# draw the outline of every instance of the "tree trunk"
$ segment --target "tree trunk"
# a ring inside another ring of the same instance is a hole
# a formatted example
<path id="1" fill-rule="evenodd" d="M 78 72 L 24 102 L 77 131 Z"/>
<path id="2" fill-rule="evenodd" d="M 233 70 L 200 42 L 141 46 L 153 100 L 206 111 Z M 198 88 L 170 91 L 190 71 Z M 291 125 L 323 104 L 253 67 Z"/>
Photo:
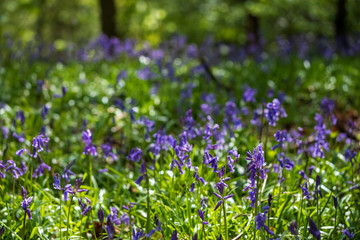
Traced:
<path id="1" fill-rule="evenodd" d="M 109 37 L 115 37 L 117 36 L 116 27 L 116 13 L 115 4 L 114 0 L 99 0 L 101 13 L 100 12 L 101 28 L 102 32 Z"/>
<path id="2" fill-rule="evenodd" d="M 248 12 L 246 22 L 247 41 L 247 45 L 254 44 L 254 45 L 258 45 L 259 43 L 259 21 L 258 17 L 255 16 Z"/>
<path id="3" fill-rule="evenodd" d="M 343 50 L 348 48 L 349 47 L 349 43 L 346 34 L 347 34 L 346 27 L 346 17 L 347 13 L 346 8 L 346 0 L 337 0 L 337 10 L 334 24 L 335 30 L 335 36 L 337 47 L 338 49 L 342 49 Z"/>

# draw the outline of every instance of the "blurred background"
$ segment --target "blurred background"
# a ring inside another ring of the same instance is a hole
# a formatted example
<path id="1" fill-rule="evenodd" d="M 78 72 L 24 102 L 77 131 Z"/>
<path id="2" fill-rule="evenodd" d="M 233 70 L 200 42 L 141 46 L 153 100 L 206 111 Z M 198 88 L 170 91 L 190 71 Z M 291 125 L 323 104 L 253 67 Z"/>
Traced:
<path id="1" fill-rule="evenodd" d="M 54 43 L 58 47 L 68 42 L 79 44 L 85 43 L 99 36 L 102 32 L 110 37 L 115 36 L 121 39 L 130 38 L 139 39 L 147 41 L 152 45 L 156 45 L 176 34 L 186 36 L 188 42 L 201 43 L 206 37 L 211 36 L 218 42 L 244 44 L 251 42 L 257 43 L 264 41 L 269 47 L 280 37 L 288 39 L 294 36 L 304 35 L 308 38 L 340 39 L 341 43 L 347 45 L 346 40 L 343 36 L 356 36 L 360 28 L 360 0 L 255 0 L 188 0 L 184 1 L 152 0 L 79 0 L 72 1 L 56 0 L 1 0 L 0 7 L 0 32 L 1 36 L 7 35 L 25 42 L 35 40 Z"/>

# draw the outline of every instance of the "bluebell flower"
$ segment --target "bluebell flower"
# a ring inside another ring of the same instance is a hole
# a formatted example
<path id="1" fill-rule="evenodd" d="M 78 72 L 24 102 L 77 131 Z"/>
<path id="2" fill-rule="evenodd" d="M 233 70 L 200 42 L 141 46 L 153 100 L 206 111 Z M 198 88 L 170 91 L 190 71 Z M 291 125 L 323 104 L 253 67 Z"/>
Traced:
<path id="1" fill-rule="evenodd" d="M 312 234 L 315 239 L 320 240 L 321 236 L 321 234 L 318 228 L 317 227 L 315 222 L 310 218 L 309 219 L 309 227 L 308 229 L 311 234 Z"/>
<path id="2" fill-rule="evenodd" d="M 261 143 L 255 148 L 254 149 L 252 154 L 251 151 L 247 151 L 247 156 L 246 160 L 251 161 L 247 164 L 247 168 L 248 180 L 249 182 L 245 187 L 243 191 L 246 191 L 250 189 L 249 196 L 250 201 L 251 199 L 251 207 L 255 207 L 254 204 L 255 202 L 256 192 L 255 188 L 256 184 L 256 178 L 264 179 L 265 177 L 265 172 L 263 168 L 265 164 L 264 153 L 262 148 L 262 144 Z"/>
<path id="3" fill-rule="evenodd" d="M 8 139 L 9 133 L 9 128 L 8 128 L 5 126 L 1 126 L 2 134 L 3 139 Z"/>
<path id="4" fill-rule="evenodd" d="M 102 208 L 100 207 L 97 214 L 98 218 L 100 223 L 103 224 L 104 220 L 104 212 Z"/>
<path id="5" fill-rule="evenodd" d="M 346 149 L 345 152 L 345 154 L 344 155 L 346 160 L 351 162 L 352 167 L 354 167 L 354 162 L 356 162 L 356 158 L 357 152 L 355 151 L 351 151 L 350 149 Z"/>
<path id="6" fill-rule="evenodd" d="M 257 93 L 256 89 L 250 88 L 252 87 L 247 87 L 243 95 L 243 100 L 246 102 L 254 102 L 256 101 L 254 95 L 255 97 L 256 91 Z"/>
<path id="7" fill-rule="evenodd" d="M 103 154 L 105 158 L 110 157 L 111 157 L 113 161 L 116 161 L 118 157 L 112 152 L 112 148 L 110 144 L 102 144 L 101 146 L 103 153 Z"/>
<path id="8" fill-rule="evenodd" d="M 31 176 L 34 178 L 38 178 L 38 177 L 43 175 L 45 171 L 45 170 L 50 171 L 51 171 L 51 167 L 46 164 L 41 160 L 41 162 L 38 166 L 34 171 L 33 175 Z"/>
<path id="9" fill-rule="evenodd" d="M 83 183 L 83 179 L 81 178 L 77 178 L 79 179 L 75 179 L 74 187 L 72 189 L 71 184 L 67 184 L 63 189 L 64 189 L 64 201 L 68 201 L 68 195 L 70 194 L 75 197 L 76 193 L 85 192 L 89 191 L 86 189 L 80 189 L 80 188 Z"/>
<path id="10" fill-rule="evenodd" d="M 327 116 L 331 114 L 331 112 L 332 114 L 335 108 L 335 101 L 332 100 L 326 97 L 324 97 L 321 102 L 320 107 L 321 111 Z"/>
<path id="11" fill-rule="evenodd" d="M 318 193 L 322 199 L 322 193 L 320 188 L 321 180 L 319 175 L 316 176 L 315 192 L 316 196 L 317 196 Z"/>
<path id="12" fill-rule="evenodd" d="M 279 148 L 283 148 L 284 147 L 284 143 L 288 140 L 287 132 L 288 131 L 284 130 L 279 131 L 279 130 L 274 134 L 275 140 L 279 143 L 275 145 L 270 149 L 274 150 L 279 147 Z"/>
<path id="13" fill-rule="evenodd" d="M 143 153 L 141 149 L 139 148 L 133 148 L 129 153 L 128 157 L 127 158 L 128 160 L 136 162 L 139 162 L 143 155 Z"/>
<path id="14" fill-rule="evenodd" d="M 204 220 L 205 209 L 204 211 L 201 211 L 199 208 L 198 210 L 198 214 L 202 221 L 202 224 L 206 225 L 210 224 L 208 222 Z"/>
<path id="15" fill-rule="evenodd" d="M 338 203 L 338 199 L 334 196 L 332 196 L 334 202 L 334 206 L 336 210 L 337 209 Z"/>
<path id="16" fill-rule="evenodd" d="M 302 171 L 299 171 L 299 173 L 306 181 L 308 178 L 305 173 L 304 170 L 300 170 Z"/>
<path id="17" fill-rule="evenodd" d="M 49 109 L 49 107 L 45 104 L 41 110 L 41 116 L 43 119 L 44 120 L 45 120 L 47 115 L 48 115 Z"/>
<path id="18" fill-rule="evenodd" d="M 5 173 L 9 171 L 11 171 L 13 175 L 14 178 L 17 179 L 25 173 L 21 170 L 23 169 L 18 168 L 16 164 L 13 160 L 8 160 L 5 164 L 1 161 L 2 165 L 1 163 L 0 167 L 6 170 L 4 170 Z M 5 178 L 5 174 L 3 172 L 1 175 L 2 178 Z"/>
<path id="19" fill-rule="evenodd" d="M 19 136 L 16 132 L 13 132 L 13 137 L 18 140 L 19 143 L 21 143 L 25 141 L 25 135 L 23 131 Z"/>
<path id="20" fill-rule="evenodd" d="M 267 219 L 267 211 L 263 212 L 265 213 L 259 213 L 257 214 L 259 215 L 255 216 L 254 221 L 256 222 L 256 226 L 255 228 L 259 230 L 261 230 L 261 227 L 263 227 L 265 231 L 269 234 L 274 236 L 274 232 L 270 230 L 268 226 L 265 224 Z"/>
<path id="21" fill-rule="evenodd" d="M 281 118 L 279 117 L 285 117 L 287 116 L 285 111 L 281 106 L 281 104 L 279 100 L 275 98 L 272 102 L 266 104 L 266 106 L 264 110 L 264 114 L 267 121 L 268 121 L 270 126 L 276 126 L 276 122 Z"/>
<path id="22" fill-rule="evenodd" d="M 111 240 L 114 238 L 115 233 L 115 229 L 114 224 L 113 224 L 111 215 L 108 215 L 106 219 L 106 227 L 108 238 Z"/>
<path id="23" fill-rule="evenodd" d="M 171 240 L 178 240 L 178 238 L 177 233 L 178 235 L 177 230 L 174 230 L 171 236 Z"/>
<path id="24" fill-rule="evenodd" d="M 26 190 L 23 186 L 21 187 L 22 191 L 22 196 L 23 200 L 21 204 L 21 206 L 25 212 L 28 216 L 29 219 L 32 219 L 31 213 L 29 207 L 32 201 L 33 197 L 31 197 L 27 198 L 27 192 Z"/>
<path id="25" fill-rule="evenodd" d="M 88 128 L 87 130 L 82 132 L 82 139 L 85 144 L 86 144 L 84 149 L 83 154 L 88 155 L 97 156 L 96 147 L 92 142 L 92 134 L 90 130 Z"/>
<path id="26" fill-rule="evenodd" d="M 157 214 L 155 214 L 154 217 L 154 222 L 156 226 L 155 230 L 161 232 L 162 230 L 161 222 L 159 218 L 158 219 Z"/>
<path id="27" fill-rule="evenodd" d="M 145 233 L 144 235 L 144 231 L 138 229 L 136 232 L 134 227 L 133 230 L 132 240 L 139 240 L 144 237 Z"/>
<path id="28" fill-rule="evenodd" d="M 85 200 L 83 204 L 83 199 L 81 198 L 78 199 L 78 202 L 81 207 L 81 215 L 83 216 L 87 215 L 87 214 L 91 209 L 91 204 L 90 200 L 86 197 L 84 197 Z"/>
<path id="29" fill-rule="evenodd" d="M 348 228 L 347 228 L 341 232 L 350 239 L 353 239 L 354 238 L 354 234 L 350 232 Z"/>
<path id="30" fill-rule="evenodd" d="M 20 120 L 22 126 L 23 124 L 24 126 L 25 120 L 25 116 L 23 111 L 21 110 L 19 111 L 17 111 L 16 114 L 16 119 L 19 120 Z"/>
<path id="31" fill-rule="evenodd" d="M 297 236 L 298 234 L 298 226 L 296 221 L 293 221 L 293 223 L 292 221 L 288 227 L 288 229 L 293 235 Z"/>
<path id="32" fill-rule="evenodd" d="M 301 185 L 302 193 L 308 200 L 311 199 L 311 193 L 309 192 L 307 183 L 306 181 L 304 185 L 305 186 Z"/>

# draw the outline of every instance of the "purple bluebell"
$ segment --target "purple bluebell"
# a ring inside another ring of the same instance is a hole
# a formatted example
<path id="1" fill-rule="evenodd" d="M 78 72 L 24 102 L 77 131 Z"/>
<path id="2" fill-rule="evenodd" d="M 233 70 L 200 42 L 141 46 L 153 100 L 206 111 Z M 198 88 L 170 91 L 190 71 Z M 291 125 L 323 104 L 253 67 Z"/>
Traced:
<path id="1" fill-rule="evenodd" d="M 334 202 L 334 206 L 336 210 L 338 206 L 338 199 L 334 196 L 332 196 Z"/>
<path id="2" fill-rule="evenodd" d="M 272 198 L 272 194 L 269 194 L 268 199 L 268 205 L 263 207 L 262 209 L 265 210 L 269 210 L 271 206 Z"/>
<path id="3" fill-rule="evenodd" d="M 90 130 L 88 128 L 87 130 L 82 132 L 82 137 L 83 143 L 85 143 L 86 144 L 84 148 L 83 153 L 84 155 L 88 155 L 97 156 L 96 146 L 92 143 L 92 134 Z"/>
<path id="4" fill-rule="evenodd" d="M 113 221 L 112 223 L 112 219 L 111 215 L 108 215 L 106 219 L 106 228 L 107 234 L 109 239 L 111 240 L 113 239 L 115 234 L 115 229 Z"/>
<path id="5" fill-rule="evenodd" d="M 1 160 L 1 163 L 0 167 L 3 168 L 5 173 L 9 171 L 11 171 L 13 175 L 14 178 L 17 179 L 25 173 L 21 169 L 17 167 L 15 162 L 13 160 L 9 160 L 4 164 Z M 1 175 L 2 178 L 5 178 L 5 174 L 3 172 Z"/>
<path id="6" fill-rule="evenodd" d="M 149 80 L 155 77 L 155 74 L 151 72 L 150 68 L 148 67 L 146 67 L 137 71 L 138 78 L 142 80 Z"/>
<path id="7" fill-rule="evenodd" d="M 255 97 L 256 91 L 257 93 L 256 89 L 250 88 L 252 87 L 247 87 L 243 95 L 243 100 L 246 102 L 254 102 L 256 101 L 254 95 Z"/>
<path id="8" fill-rule="evenodd" d="M 33 197 L 31 197 L 27 198 L 27 192 L 26 190 L 23 186 L 21 187 L 22 191 L 22 196 L 23 200 L 21 204 L 21 206 L 27 215 L 28 215 L 28 219 L 32 219 L 31 213 L 29 207 L 32 201 Z"/>
<path id="9" fill-rule="evenodd" d="M 317 175 L 316 177 L 315 190 L 316 197 L 318 193 L 322 199 L 322 193 L 320 187 L 321 183 L 321 179 L 319 175 Z"/>
<path id="10" fill-rule="evenodd" d="M 350 232 L 348 228 L 346 228 L 346 229 L 342 231 L 343 234 L 350 239 L 353 239 L 354 238 L 354 234 Z"/>
<path id="11" fill-rule="evenodd" d="M 345 154 L 344 155 L 346 160 L 351 162 L 352 167 L 354 167 L 354 162 L 356 162 L 357 158 L 356 160 L 357 152 L 355 151 L 351 151 L 350 149 L 346 149 L 345 152 Z"/>
<path id="12" fill-rule="evenodd" d="M 299 174 L 306 180 L 309 178 L 307 177 L 305 172 L 303 171 L 305 170 L 301 170 L 300 172 L 299 170 Z"/>
<path id="13" fill-rule="evenodd" d="M 309 227 L 308 229 L 311 234 L 312 234 L 315 239 L 320 240 L 321 236 L 321 234 L 319 230 L 316 225 L 316 223 L 311 219 L 313 218 L 309 218 Z"/>
<path id="14" fill-rule="evenodd" d="M 127 78 L 127 71 L 126 70 L 122 70 L 118 75 L 117 73 L 116 80 L 117 84 L 119 84 L 120 80 L 123 80 Z"/>
<path id="15" fill-rule="evenodd" d="M 65 96 L 68 91 L 68 87 L 62 86 L 62 97 L 66 97 Z"/>
<path id="16" fill-rule="evenodd" d="M 151 229 L 150 232 L 145 234 L 146 237 L 151 239 L 151 236 L 157 231 L 155 229 Z"/>
<path id="17" fill-rule="evenodd" d="M 36 93 L 38 94 L 42 91 L 44 83 L 44 81 L 39 79 L 38 81 L 37 79 L 37 88 Z"/>
<path id="18" fill-rule="evenodd" d="M 265 108 L 264 109 L 264 114 L 266 119 L 269 123 L 270 126 L 276 126 L 276 122 L 281 118 L 279 117 L 285 117 L 287 116 L 285 111 L 281 106 L 281 104 L 279 100 L 275 98 L 272 102 L 267 103 Z"/>
<path id="19" fill-rule="evenodd" d="M 34 178 L 38 178 L 38 177 L 43 175 L 45 171 L 45 170 L 50 171 L 51 171 L 51 167 L 46 164 L 41 160 L 41 162 L 38 166 L 34 171 L 33 175 L 31 176 Z"/>
<path id="20" fill-rule="evenodd" d="M 8 139 L 9 133 L 9 128 L 8 128 L 5 126 L 1 126 L 2 134 L 3 139 Z"/>
<path id="21" fill-rule="evenodd" d="M 322 99 L 320 106 L 321 111 L 327 116 L 329 116 L 332 112 L 333 114 L 333 112 L 335 108 L 335 101 L 332 100 L 326 97 Z"/>
<path id="22" fill-rule="evenodd" d="M 103 224 L 104 220 L 104 212 L 102 208 L 100 207 L 97 214 L 98 218 L 100 223 Z"/>
<path id="23" fill-rule="evenodd" d="M 139 240 L 145 236 L 144 231 L 138 229 L 136 232 L 134 227 L 133 230 L 132 240 Z"/>
<path id="24" fill-rule="evenodd" d="M 130 225 L 130 219 L 127 213 L 124 213 L 124 214 L 120 216 L 121 221 L 126 225 Z"/>
<path id="25" fill-rule="evenodd" d="M 25 116 L 23 111 L 21 110 L 19 111 L 17 111 L 16 114 L 16 119 L 20 121 L 22 126 L 23 124 L 24 126 L 25 120 Z"/>
<path id="26" fill-rule="evenodd" d="M 112 157 L 110 158 L 114 161 L 116 161 L 118 157 L 112 152 L 112 148 L 110 144 L 102 144 L 101 146 L 103 154 L 105 158 L 110 157 Z"/>
<path id="27" fill-rule="evenodd" d="M 205 209 L 204 211 L 201 211 L 199 208 L 198 210 L 198 214 L 202 221 L 202 224 L 206 225 L 210 224 L 208 222 L 204 220 Z"/>
<path id="28" fill-rule="evenodd" d="M 81 214 L 82 216 L 86 216 L 89 211 L 91 210 L 91 204 L 90 200 L 86 197 L 84 197 L 85 201 L 83 203 L 83 199 L 81 198 L 78 199 L 78 202 L 81 208 Z"/>
<path id="29" fill-rule="evenodd" d="M 301 185 L 301 187 L 303 196 L 305 196 L 307 200 L 311 199 L 311 194 L 308 189 L 308 185 L 306 181 L 304 185 L 305 186 Z"/>
<path id="30" fill-rule="evenodd" d="M 254 220 L 256 223 L 256 227 L 254 227 L 260 231 L 262 226 L 266 232 L 271 235 L 274 236 L 274 232 L 270 230 L 270 228 L 266 225 L 265 225 L 267 218 L 267 211 L 266 211 L 263 213 L 259 212 L 257 216 L 255 216 Z"/>
<path id="31" fill-rule="evenodd" d="M 77 175 L 70 170 L 73 165 L 74 165 L 75 161 L 75 159 L 73 160 L 66 166 L 65 166 L 63 175 L 62 176 L 68 184 L 69 180 L 70 182 L 70 178 L 71 174 L 73 176 Z"/>
<path id="32" fill-rule="evenodd" d="M 310 177 L 313 170 L 314 168 L 315 170 L 315 166 L 311 166 L 308 168 L 309 172 L 309 175 Z"/>
<path id="33" fill-rule="evenodd" d="M 250 150 L 249 152 L 248 150 L 246 160 L 250 161 L 247 165 L 248 184 L 245 187 L 243 191 L 246 191 L 250 189 L 249 196 L 250 201 L 251 199 L 251 207 L 254 207 L 255 199 L 256 195 L 253 193 L 257 192 L 255 191 L 256 181 L 257 178 L 264 179 L 265 177 L 265 172 L 263 168 L 265 164 L 264 153 L 262 148 L 262 144 L 261 143 L 255 148 L 254 149 L 252 154 Z"/>
<path id="34" fill-rule="evenodd" d="M 171 236 L 171 240 L 178 240 L 178 238 L 177 233 L 178 235 L 177 230 L 174 230 Z"/>
<path id="35" fill-rule="evenodd" d="M 279 130 L 274 134 L 275 140 L 279 143 L 275 145 L 270 149 L 274 150 L 279 147 L 280 148 L 282 149 L 284 147 L 284 143 L 288 140 L 287 132 L 288 131 L 284 130 L 279 131 Z"/>
<path id="36" fill-rule="evenodd" d="M 13 136 L 16 140 L 17 139 L 18 142 L 21 143 L 25 141 L 25 135 L 23 131 L 19 136 L 16 132 L 13 132 Z"/>
<path id="37" fill-rule="evenodd" d="M 309 147 L 309 151 L 310 151 L 313 158 L 320 157 L 320 158 L 324 158 L 325 157 L 324 150 L 329 152 L 329 144 L 326 140 L 327 135 L 331 134 L 330 133 L 330 132 L 326 127 L 320 114 L 316 114 L 315 117 L 316 122 L 317 120 L 317 125 L 313 128 L 315 129 L 314 138 L 314 144 Z"/>
<path id="38" fill-rule="evenodd" d="M 119 99 L 114 99 L 114 106 L 122 110 L 123 111 L 127 110 L 126 109 L 125 105 L 124 104 L 123 100 Z"/>
<path id="39" fill-rule="evenodd" d="M 127 158 L 129 161 L 138 162 L 140 161 L 143 155 L 143 153 L 141 149 L 139 148 L 135 148 L 131 149 Z"/>
<path id="40" fill-rule="evenodd" d="M 155 214 L 154 217 L 154 222 L 156 226 L 155 230 L 161 232 L 162 230 L 161 222 L 159 218 L 158 219 L 157 214 Z"/>
<path id="41" fill-rule="evenodd" d="M 297 236 L 298 234 L 298 226 L 296 221 L 293 221 L 293 223 L 292 221 L 288 227 L 288 229 L 293 235 Z"/>
<path id="42" fill-rule="evenodd" d="M 48 115 L 49 109 L 49 107 L 45 104 L 41 110 L 41 116 L 43 119 L 44 120 L 45 120 L 47 115 Z"/>
<path id="43" fill-rule="evenodd" d="M 76 193 L 85 192 L 89 191 L 86 189 L 80 189 L 80 188 L 83 183 L 83 179 L 81 178 L 77 178 L 79 179 L 75 179 L 74 187 L 72 189 L 71 184 L 67 184 L 63 189 L 64 189 L 64 201 L 68 201 L 68 195 L 71 194 L 73 196 L 75 196 Z"/>

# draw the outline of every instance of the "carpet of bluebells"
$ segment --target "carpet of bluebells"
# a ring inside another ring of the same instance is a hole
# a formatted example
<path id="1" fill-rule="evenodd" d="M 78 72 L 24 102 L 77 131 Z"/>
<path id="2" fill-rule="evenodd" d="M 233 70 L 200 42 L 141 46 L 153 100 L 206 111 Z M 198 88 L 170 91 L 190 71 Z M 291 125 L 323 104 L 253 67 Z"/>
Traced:
<path id="1" fill-rule="evenodd" d="M 360 239 L 359 115 L 360 65 L 360 39 L 351 39 L 351 47 L 335 51 L 334 44 L 326 39 L 310 40 L 303 38 L 279 39 L 276 50 L 266 52 L 262 46 L 239 46 L 216 43 L 210 38 L 199 45 L 189 44 L 184 37 L 176 36 L 155 48 L 132 40 L 121 41 L 102 36 L 81 48 L 69 44 L 65 50 L 58 51 L 51 45 L 18 42 L 8 37 L 2 42 L 0 54 L 0 154 L 0 238 L 5 239 L 191 239 Z"/>

